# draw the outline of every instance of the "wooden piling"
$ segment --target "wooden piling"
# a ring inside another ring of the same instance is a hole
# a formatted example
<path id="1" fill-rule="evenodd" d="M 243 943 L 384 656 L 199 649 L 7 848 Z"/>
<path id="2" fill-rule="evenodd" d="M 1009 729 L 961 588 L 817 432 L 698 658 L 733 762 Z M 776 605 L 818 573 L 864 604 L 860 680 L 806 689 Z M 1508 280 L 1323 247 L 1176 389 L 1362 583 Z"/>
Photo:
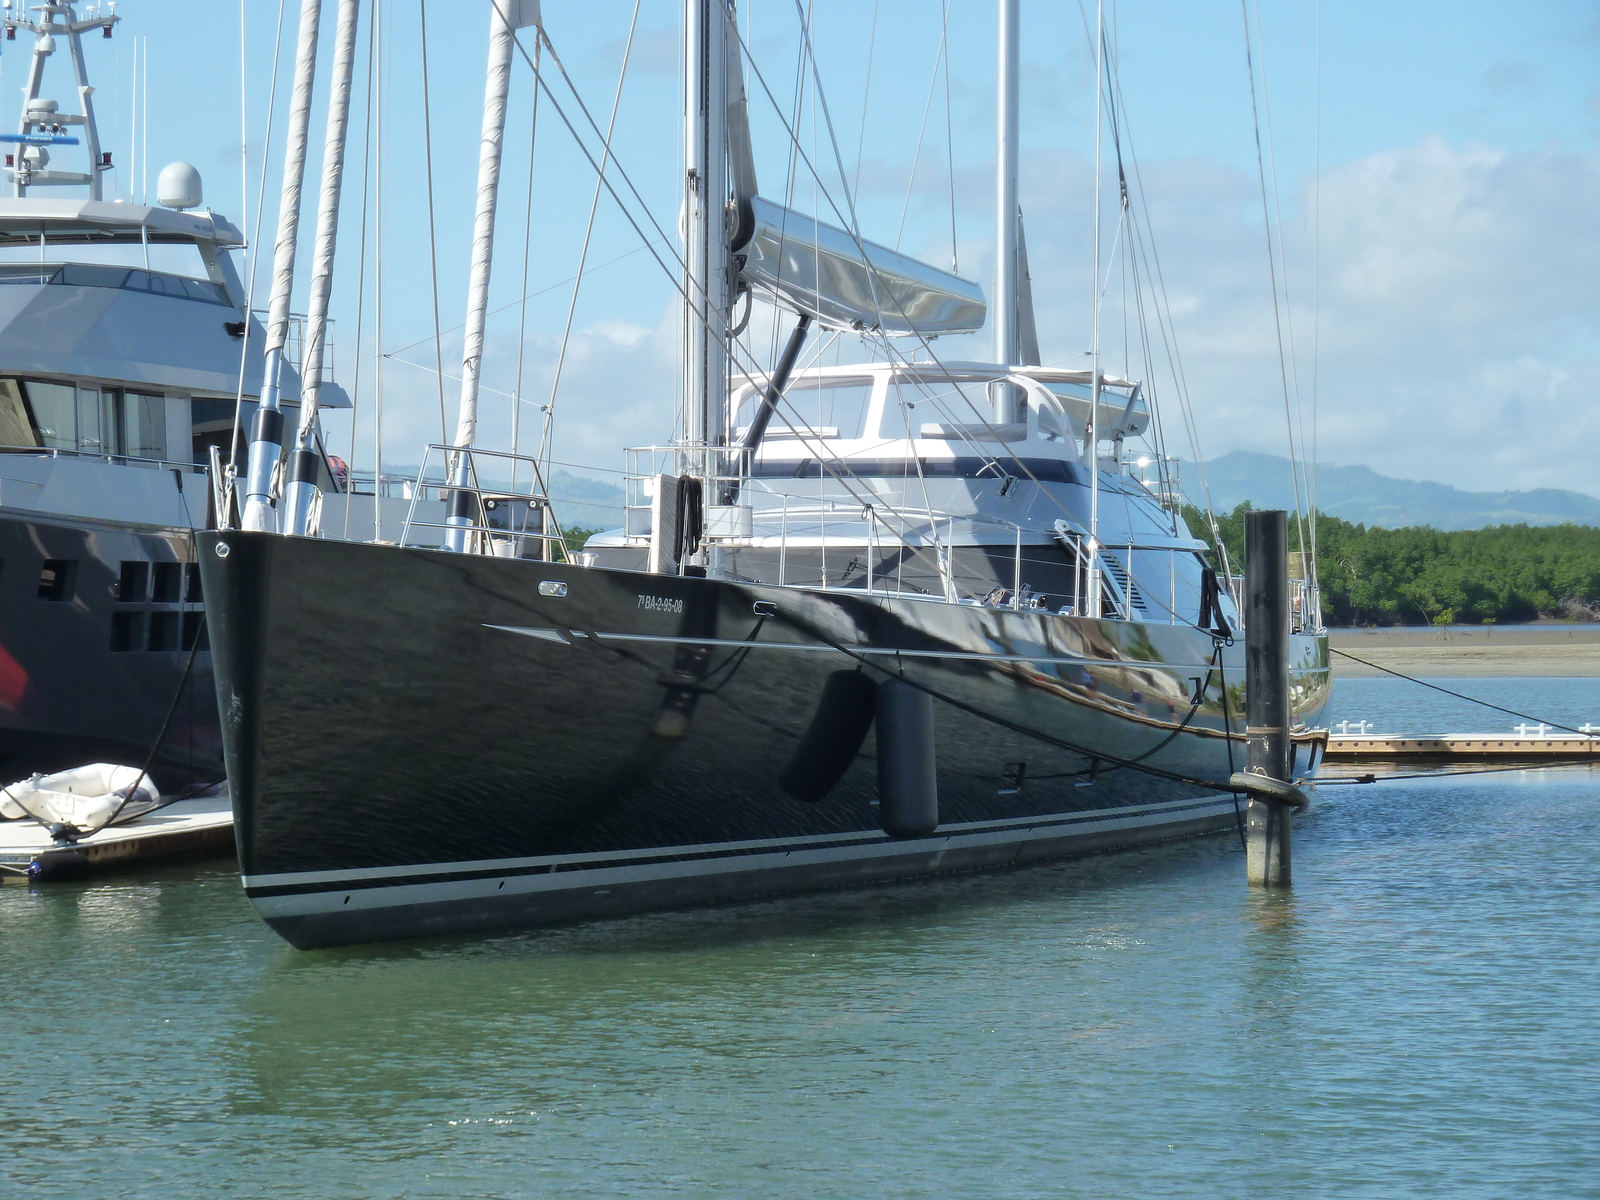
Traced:
<path id="1" fill-rule="evenodd" d="M 1291 775 L 1290 698 L 1288 662 L 1290 630 L 1286 513 L 1282 510 L 1248 511 L 1245 524 L 1247 773 L 1289 784 Z M 1291 881 L 1290 805 L 1257 792 L 1248 795 L 1246 815 L 1247 880 L 1251 887 L 1288 887 Z"/>

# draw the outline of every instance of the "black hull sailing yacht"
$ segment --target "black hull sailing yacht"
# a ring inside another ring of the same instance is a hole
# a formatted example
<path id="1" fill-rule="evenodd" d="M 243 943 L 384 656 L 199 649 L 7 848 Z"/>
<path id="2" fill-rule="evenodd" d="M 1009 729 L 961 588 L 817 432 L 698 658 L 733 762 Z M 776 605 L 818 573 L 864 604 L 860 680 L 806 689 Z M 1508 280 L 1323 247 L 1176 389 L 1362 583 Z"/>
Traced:
<path id="1" fill-rule="evenodd" d="M 686 4 L 688 115 L 685 408 L 680 442 L 630 452 L 628 522 L 560 562 L 543 497 L 486 492 L 472 441 L 495 189 L 481 186 L 459 431 L 446 447 L 448 519 L 410 522 L 398 546 L 283 536 L 256 480 L 240 524 L 201 536 L 200 550 L 244 888 L 261 917 L 295 946 L 306 947 L 579 918 L 1021 862 L 1233 828 L 1240 808 L 1225 783 L 1243 761 L 1243 654 L 1235 602 L 1164 494 L 1126 470 L 1121 446 L 1151 421 L 1140 385 L 1101 373 L 1040 367 L 1018 296 L 1025 268 L 1014 204 L 1015 137 L 1003 118 L 995 363 L 942 363 L 932 358 L 795 369 L 810 324 L 921 336 L 977 329 L 987 308 L 972 284 L 755 197 L 732 26 L 721 3 Z M 799 316 L 775 371 L 736 371 L 730 299 L 746 287 Z M 493 14 L 482 179 L 496 179 L 506 71 L 518 25 L 546 36 L 529 4 Z M 1294 714 L 1309 718 L 1327 698 L 1327 649 L 1307 590 L 1291 645 Z M 1002 114 L 1015 112 L 1016 7 L 1001 0 Z M 275 460 L 270 428 L 259 425 L 251 462 Z"/>
<path id="2" fill-rule="evenodd" d="M 1242 762 L 1242 645 L 1218 648 L 1209 632 L 1181 624 L 1144 624 L 827 589 L 768 585 L 227 531 L 202 535 L 244 884 L 257 911 L 292 944 L 305 947 L 604 914 L 1021 862 L 1234 827 L 1237 805 L 1214 784 Z M 1327 662 L 1324 642 L 1295 638 L 1301 711 L 1318 705 Z"/>

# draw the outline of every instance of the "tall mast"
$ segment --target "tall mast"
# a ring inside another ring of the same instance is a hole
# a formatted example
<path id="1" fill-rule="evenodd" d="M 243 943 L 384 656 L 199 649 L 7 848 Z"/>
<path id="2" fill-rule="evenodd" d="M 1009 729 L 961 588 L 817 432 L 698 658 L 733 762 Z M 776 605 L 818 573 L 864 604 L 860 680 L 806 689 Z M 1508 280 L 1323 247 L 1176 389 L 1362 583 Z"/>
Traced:
<path id="1" fill-rule="evenodd" d="M 996 257 L 992 352 L 994 363 L 1012 367 L 1019 363 L 1018 209 L 1017 192 L 1018 164 L 1018 118 L 1019 0 L 998 0 L 996 228 Z M 1015 388 L 1003 388 L 1004 404 L 997 406 L 995 417 L 1000 424 L 1017 419 L 1010 403 Z"/>
<path id="2" fill-rule="evenodd" d="M 311 534 L 310 521 L 318 461 L 312 446 L 325 355 L 327 315 L 336 248 L 352 79 L 361 0 L 339 0 L 335 50 L 332 70 L 317 227 L 304 345 L 301 404 L 294 451 L 289 458 L 285 497 L 285 532 L 298 535 Z"/>
<path id="3" fill-rule="evenodd" d="M 474 445 L 477 423 L 477 403 L 494 243 L 498 192 L 515 30 L 540 23 L 539 0 L 491 0 L 488 61 L 481 133 L 475 221 L 457 429 L 452 444 L 465 448 Z M 474 523 L 465 492 L 455 492 L 453 498 L 444 548 L 464 552 L 468 546 L 468 527 Z M 464 488 L 470 477 L 468 455 L 456 455 L 451 481 Z"/>
<path id="4" fill-rule="evenodd" d="M 1096 51 L 1095 159 L 1092 191 L 1094 206 L 1092 283 L 1091 390 L 1090 414 L 1087 429 L 1087 455 L 1090 474 L 1090 534 L 1088 546 L 1088 617 L 1101 618 L 1101 575 L 1098 534 L 1099 506 L 1099 413 L 1103 382 L 1100 364 L 1100 332 L 1101 298 L 1100 269 L 1101 241 L 1101 167 L 1105 52 L 1104 41 L 1103 0 L 1097 0 Z"/>
<path id="5" fill-rule="evenodd" d="M 274 259 L 274 277 L 266 336 L 265 361 L 259 407 L 254 420 L 250 439 L 243 527 L 247 530 L 274 532 L 275 516 L 271 500 L 272 477 L 281 452 L 282 426 L 279 379 L 290 314 L 302 190 L 321 12 L 321 0 L 303 0 L 302 4 L 280 205 L 280 216 Z"/>
<path id="6" fill-rule="evenodd" d="M 998 20 L 996 198 L 996 261 L 992 334 L 992 358 L 1003 367 L 1014 367 L 1023 361 L 1021 338 L 1021 281 L 1020 220 L 1017 193 L 1018 170 L 1019 18 L 1020 0 L 998 0 Z M 994 422 L 998 425 L 1012 425 L 1024 420 L 1022 391 L 1016 384 L 1002 380 L 990 386 Z"/>
<path id="7" fill-rule="evenodd" d="M 686 0 L 685 9 L 685 150 L 685 346 L 682 430 L 684 443 L 690 447 L 716 445 L 726 436 L 728 351 L 725 339 L 732 296 L 732 270 L 728 228 L 727 115 L 728 15 L 722 0 Z"/>

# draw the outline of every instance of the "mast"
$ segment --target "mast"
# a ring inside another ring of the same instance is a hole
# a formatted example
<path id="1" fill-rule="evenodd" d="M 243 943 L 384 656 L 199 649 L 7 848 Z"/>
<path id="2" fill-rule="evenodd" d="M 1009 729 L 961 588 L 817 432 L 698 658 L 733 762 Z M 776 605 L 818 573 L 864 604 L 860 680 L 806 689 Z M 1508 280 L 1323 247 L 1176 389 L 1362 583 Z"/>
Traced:
<path id="1" fill-rule="evenodd" d="M 28 29 L 37 35 L 31 58 L 18 135 L 3 140 L 16 145 L 12 175 L 15 196 L 25 196 L 29 186 L 87 185 L 91 201 L 103 199 L 101 174 L 112 167 L 108 156 L 102 156 L 92 98 L 95 89 L 89 84 L 81 40 L 83 32 L 101 27 L 109 38 L 113 27 L 120 19 L 109 5 L 105 14 L 85 20 L 76 19 L 72 0 L 60 0 L 54 5 L 40 8 L 42 19 L 36 23 L 11 16 L 12 4 L 6 3 L 3 24 L 9 36 L 16 29 Z M 54 102 L 40 99 L 45 60 L 55 52 L 57 37 L 65 36 L 73 67 L 81 114 L 60 113 Z M 75 145 L 79 141 L 65 132 L 67 126 L 81 126 L 89 170 L 85 173 L 49 169 L 49 154 L 45 147 L 52 144 Z M 56 16 L 66 17 L 65 23 L 56 22 Z"/>
<path id="2" fill-rule="evenodd" d="M 276 523 L 271 497 L 272 479 L 280 457 L 283 425 L 279 384 L 294 276 L 299 219 L 321 11 L 321 0 L 303 0 L 302 4 L 280 205 L 280 216 L 274 259 L 274 277 L 266 336 L 266 349 L 259 408 L 253 421 L 249 449 L 243 529 L 272 532 Z"/>
<path id="3" fill-rule="evenodd" d="M 457 429 L 452 444 L 470 448 L 475 442 L 479 385 L 494 243 L 497 201 L 512 59 L 517 29 L 540 24 L 539 0 L 491 0 L 488 61 L 481 133 L 476 206 Z M 467 492 L 453 492 L 444 548 L 460 552 L 469 548 L 467 527 L 475 523 Z M 470 480 L 469 456 L 456 454 L 450 482 L 464 488 Z"/>
<path id="4" fill-rule="evenodd" d="M 1096 49 L 1095 163 L 1092 190 L 1094 205 L 1092 282 L 1091 391 L 1090 415 L 1087 430 L 1087 455 L 1090 474 L 1090 534 L 1088 546 L 1088 617 L 1101 618 L 1101 588 L 1100 545 L 1098 539 L 1099 499 L 1099 412 L 1103 381 L 1100 366 L 1100 334 L 1101 297 L 1099 268 L 1101 249 L 1101 157 L 1103 124 L 1104 48 L 1103 0 L 1097 0 Z"/>
<path id="5" fill-rule="evenodd" d="M 337 239 L 342 179 L 346 147 L 351 87 L 361 0 L 340 0 L 330 90 L 317 227 L 304 345 L 301 404 L 294 452 L 289 456 L 285 493 L 285 532 L 303 536 L 311 533 L 311 510 L 319 459 L 312 448 L 326 345 L 326 325 Z"/>
<path id="6" fill-rule="evenodd" d="M 1017 180 L 1018 176 L 1019 12 L 1020 0 L 998 0 L 996 227 L 996 257 L 992 356 L 996 364 L 1007 367 L 1019 364 L 1019 273 Z M 998 425 L 1017 421 L 1017 389 L 1007 383 L 996 390 L 994 419 Z"/>
<path id="7" fill-rule="evenodd" d="M 682 430 L 685 447 L 707 447 L 721 443 L 726 435 L 728 349 L 725 340 L 731 306 L 733 277 L 728 228 L 727 117 L 728 15 L 723 0 L 686 0 L 685 9 L 685 149 L 685 345 Z M 709 471 L 708 454 L 702 460 Z"/>

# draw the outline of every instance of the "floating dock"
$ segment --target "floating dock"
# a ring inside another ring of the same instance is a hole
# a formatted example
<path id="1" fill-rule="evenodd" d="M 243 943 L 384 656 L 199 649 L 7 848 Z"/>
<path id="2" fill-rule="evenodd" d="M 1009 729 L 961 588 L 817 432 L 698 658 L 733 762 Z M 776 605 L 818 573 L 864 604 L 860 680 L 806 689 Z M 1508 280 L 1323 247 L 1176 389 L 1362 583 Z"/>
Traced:
<path id="1" fill-rule="evenodd" d="M 1398 735 L 1330 735 L 1323 760 L 1329 763 L 1362 762 L 1447 764 L 1451 763 L 1526 762 L 1530 765 L 1546 765 L 1558 762 L 1600 762 L 1600 736 L 1571 735 L 1555 736 L 1534 736 L 1460 733 L 1426 737 L 1406 737 Z"/>
<path id="2" fill-rule="evenodd" d="M 92 875 L 165 859 L 228 852 L 233 848 L 233 824 L 230 799 L 225 789 L 220 794 L 179 801 L 126 823 L 97 832 L 72 844 L 56 845 L 45 828 L 32 820 L 0 821 L 0 878 L 79 879 Z"/>

